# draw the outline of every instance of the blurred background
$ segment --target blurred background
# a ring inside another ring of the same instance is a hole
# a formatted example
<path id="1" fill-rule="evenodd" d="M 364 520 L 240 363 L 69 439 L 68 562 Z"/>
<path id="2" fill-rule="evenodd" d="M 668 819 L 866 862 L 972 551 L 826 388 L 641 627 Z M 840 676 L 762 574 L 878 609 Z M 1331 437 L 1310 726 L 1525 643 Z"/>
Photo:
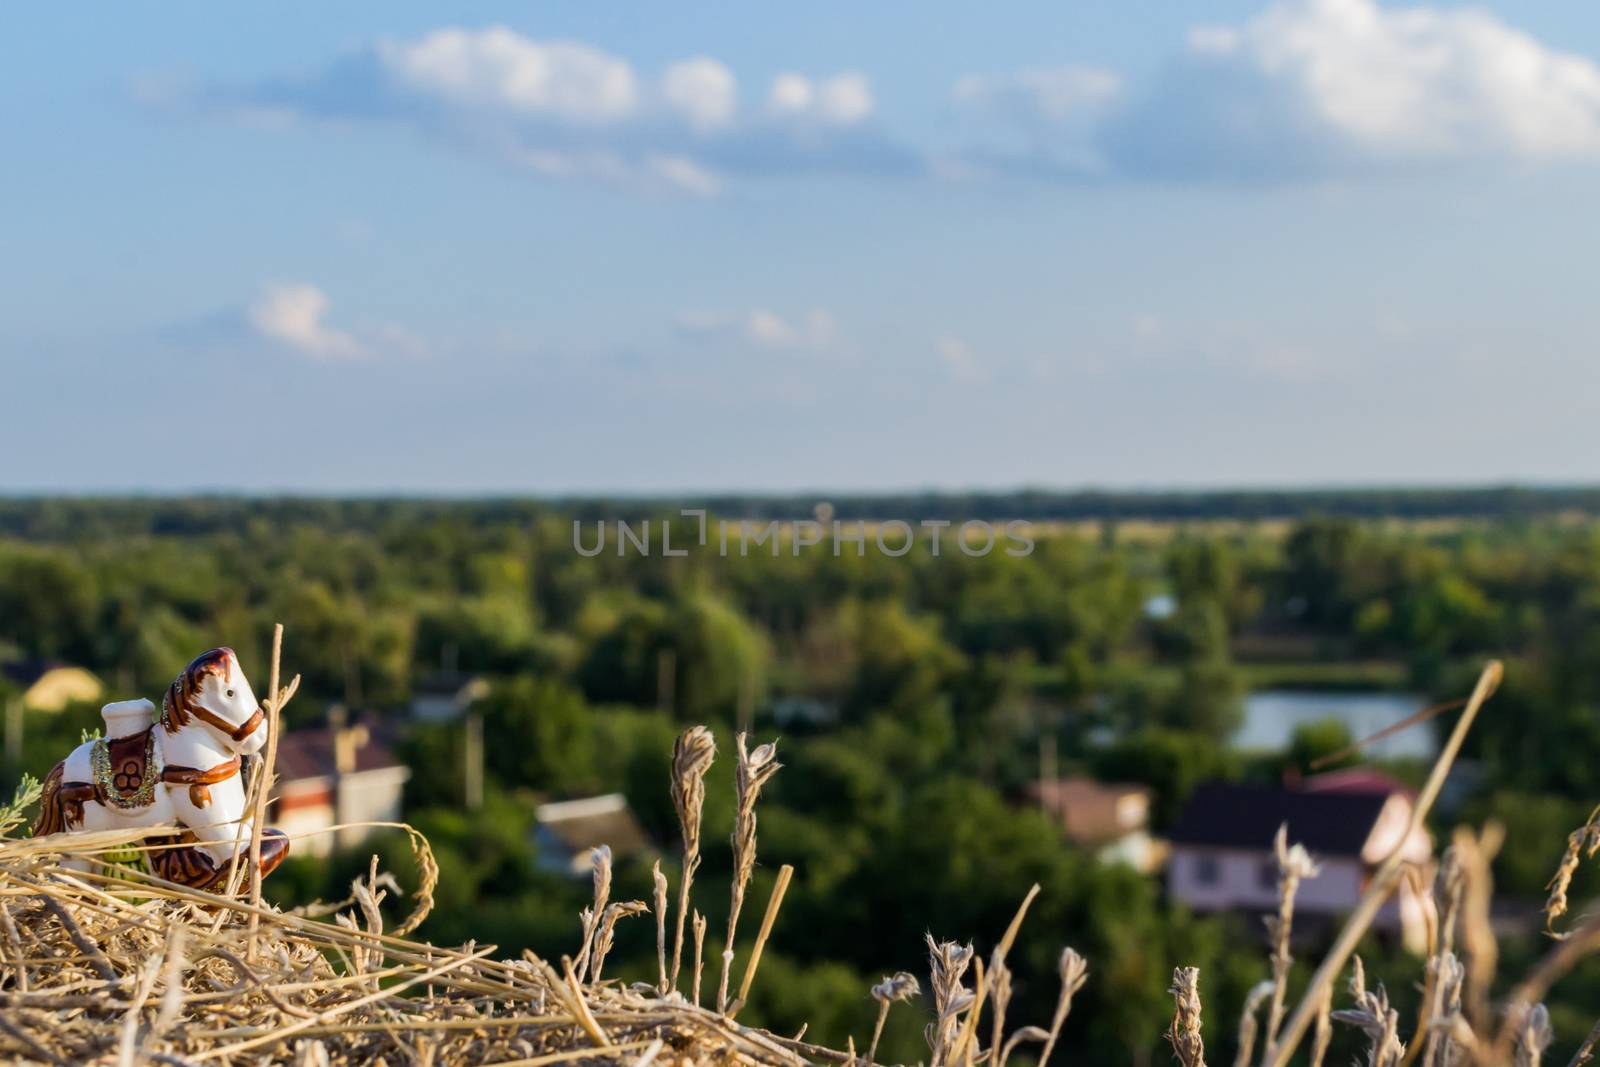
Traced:
<path id="1" fill-rule="evenodd" d="M 343 897 L 373 850 L 409 885 L 406 840 L 328 826 L 403 817 L 433 841 L 443 877 L 424 937 L 571 953 L 593 845 L 612 845 L 622 897 L 649 898 L 651 862 L 679 862 L 666 778 L 673 737 L 694 722 L 717 731 L 697 906 L 724 922 L 734 731 L 778 741 L 782 770 L 761 806 L 757 909 L 782 863 L 797 870 L 745 1019 L 838 1046 L 869 1036 L 882 974 L 923 968 L 923 933 L 992 944 L 1033 882 L 1044 887 L 1015 955 L 1018 1019 L 1049 1017 L 1059 948 L 1073 944 L 1092 968 L 1063 1049 L 1081 1064 L 1161 1061 L 1171 967 L 1203 968 L 1209 1038 L 1221 1039 L 1266 967 L 1260 915 L 1276 900 L 1270 834 L 1286 820 L 1324 867 L 1301 897 L 1297 953 L 1314 960 L 1403 824 L 1447 717 L 1344 751 L 1434 702 L 1463 696 L 1486 657 L 1506 657 L 1509 681 L 1480 722 L 1428 830 L 1500 819 L 1496 924 L 1512 974 L 1544 950 L 1536 911 L 1567 834 L 1600 799 L 1600 430 L 1592 273 L 1600 138 L 1600 15 L 1582 3 L 1239 2 L 765 7 L 389 4 L 7 8 L 0 85 L 7 218 L 0 274 L 0 787 L 54 764 L 113 699 L 157 695 L 197 652 L 228 643 L 263 691 L 272 623 L 286 625 L 285 668 L 305 676 L 283 735 L 273 822 L 303 836 L 268 888 L 284 904 Z M 1408 1019 L 1424 922 L 1402 893 L 1361 952 Z M 1600 992 L 1593 963 L 1557 988 L 1553 1058 L 1577 1046 Z M 890 1016 L 887 1058 L 926 1055 L 916 1011 Z M 622 927 L 628 978 L 653 975 L 653 929 Z"/>

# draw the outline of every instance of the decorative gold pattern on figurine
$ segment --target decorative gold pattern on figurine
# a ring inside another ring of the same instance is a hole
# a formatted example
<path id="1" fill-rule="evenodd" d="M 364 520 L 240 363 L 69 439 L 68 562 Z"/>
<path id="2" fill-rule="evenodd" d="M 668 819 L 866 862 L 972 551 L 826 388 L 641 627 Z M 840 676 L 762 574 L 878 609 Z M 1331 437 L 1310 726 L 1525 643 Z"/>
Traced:
<path id="1" fill-rule="evenodd" d="M 94 742 L 90 757 L 97 798 L 109 806 L 124 812 L 138 811 L 154 804 L 156 787 L 162 781 L 163 761 L 160 746 L 156 744 L 153 727 L 126 738 L 98 739 Z"/>

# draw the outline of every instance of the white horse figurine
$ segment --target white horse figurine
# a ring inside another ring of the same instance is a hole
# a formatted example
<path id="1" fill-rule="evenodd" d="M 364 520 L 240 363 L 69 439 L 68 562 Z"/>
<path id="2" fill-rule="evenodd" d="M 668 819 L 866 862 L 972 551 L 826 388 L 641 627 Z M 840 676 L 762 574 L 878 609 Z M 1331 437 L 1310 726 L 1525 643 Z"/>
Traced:
<path id="1" fill-rule="evenodd" d="M 177 823 L 185 829 L 177 844 L 151 852 L 151 866 L 156 876 L 195 888 L 224 889 L 236 847 L 240 852 L 239 865 L 248 872 L 248 847 L 252 826 L 240 773 L 241 756 L 256 754 L 267 740 L 266 717 L 231 649 L 218 647 L 196 658 L 174 681 L 165 696 L 160 721 L 153 721 L 154 705 L 143 699 L 107 704 L 102 710 L 107 736 L 81 744 L 46 776 L 35 835 L 121 829 Z M 265 829 L 260 852 L 262 876 L 269 873 L 287 856 L 289 840 L 280 830 Z"/>

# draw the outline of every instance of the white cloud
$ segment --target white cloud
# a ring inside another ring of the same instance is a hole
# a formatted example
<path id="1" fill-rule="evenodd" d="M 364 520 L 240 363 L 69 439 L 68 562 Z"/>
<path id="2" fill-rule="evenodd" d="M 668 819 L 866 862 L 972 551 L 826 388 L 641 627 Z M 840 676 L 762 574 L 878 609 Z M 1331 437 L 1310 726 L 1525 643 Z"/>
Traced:
<path id="1" fill-rule="evenodd" d="M 1066 122 L 1096 115 L 1118 97 L 1122 87 L 1122 78 L 1114 72 L 1093 66 L 1067 65 L 1055 68 L 1023 70 L 1002 75 L 969 75 L 958 80 L 952 94 L 957 105 L 1050 122 Z"/>
<path id="2" fill-rule="evenodd" d="M 327 326 L 324 321 L 329 305 L 328 298 L 320 289 L 308 282 L 270 286 L 247 309 L 246 320 L 257 333 L 305 354 L 320 358 L 335 359 L 361 357 L 368 351 L 350 334 Z"/>
<path id="3" fill-rule="evenodd" d="M 788 72 L 778 75 L 773 81 L 769 96 L 769 109 L 777 115 L 835 125 L 850 125 L 862 122 L 872 115 L 875 105 L 869 81 L 860 73 L 845 72 L 817 81 L 797 73 Z"/>
<path id="4" fill-rule="evenodd" d="M 702 56 L 672 64 L 663 76 L 662 93 L 668 104 L 682 115 L 695 130 L 708 131 L 727 125 L 733 119 L 737 106 L 735 77 L 725 65 L 709 57 Z"/>
<path id="5" fill-rule="evenodd" d="M 811 110 L 815 97 L 815 90 L 810 79 L 795 73 L 779 74 L 773 81 L 769 101 L 770 106 L 774 111 L 785 114 L 800 114 Z"/>
<path id="6" fill-rule="evenodd" d="M 1426 7 L 1384 8 L 1372 0 L 1285 0 L 1238 27 L 1198 27 L 1190 33 L 1186 50 L 1139 105 L 1104 130 L 1103 143 L 1116 169 L 1168 177 L 1296 177 L 1465 160 L 1537 161 L 1600 156 L 1600 67 L 1586 57 L 1558 52 L 1482 10 Z"/>
<path id="7" fill-rule="evenodd" d="M 1193 26 L 1180 52 L 1147 84 L 1131 90 L 1113 73 L 1093 67 L 1073 66 L 964 77 L 952 89 L 957 107 L 979 117 L 963 148 L 940 168 L 953 175 L 1005 173 L 1071 180 L 1121 178 L 1185 181 L 1314 179 L 1445 164 L 1600 159 L 1600 67 L 1587 57 L 1559 52 L 1483 10 L 1426 6 L 1383 7 L 1374 0 L 1281 0 L 1238 26 Z"/>
<path id="8" fill-rule="evenodd" d="M 831 313 L 821 308 L 814 308 L 795 318 L 788 318 L 765 308 L 753 308 L 740 312 L 684 312 L 677 317 L 677 328 L 683 336 L 706 340 L 732 338 L 747 344 L 775 350 L 790 349 L 824 350 L 832 347 L 837 339 L 836 323 Z"/>
<path id="9" fill-rule="evenodd" d="M 657 77 L 641 75 L 629 60 L 583 42 L 533 39 L 501 26 L 484 29 L 440 28 L 408 40 L 385 40 L 333 60 L 305 75 L 192 90 L 187 99 L 235 121 L 280 127 L 297 121 L 386 122 L 408 127 L 452 149 L 472 151 L 544 178 L 601 182 L 640 192 L 672 191 L 713 196 L 732 176 L 806 173 L 905 174 L 920 171 L 919 157 L 891 142 L 869 118 L 874 108 L 871 88 L 864 75 L 849 72 L 814 80 L 801 75 L 784 75 L 776 82 L 774 103 L 740 112 L 737 81 L 724 62 L 703 54 L 669 63 Z M 151 93 L 153 107 L 183 99 L 182 95 Z"/>
<path id="10" fill-rule="evenodd" d="M 986 368 L 977 360 L 969 344 L 955 337 L 946 335 L 935 339 L 935 348 L 949 375 L 955 381 L 969 384 L 984 381 L 988 376 Z"/>
<path id="11" fill-rule="evenodd" d="M 631 116 L 638 105 L 637 78 L 628 62 L 582 43 L 560 41 L 542 42 L 526 38 L 502 26 L 476 31 L 450 28 L 435 31 L 412 43 L 386 42 L 378 44 L 377 55 L 391 77 L 414 92 L 463 106 L 501 108 L 515 113 L 584 123 L 617 121 Z"/>
<path id="12" fill-rule="evenodd" d="M 1594 152 L 1600 148 L 1600 70 L 1588 59 L 1554 51 L 1480 10 L 1382 9 L 1372 0 L 1305 0 L 1269 9 L 1232 38 L 1204 38 L 1200 50 L 1254 70 L 1302 96 L 1311 114 L 1353 141 L 1383 152 L 1424 155 L 1501 152 L 1534 157 Z"/>
<path id="13" fill-rule="evenodd" d="M 714 196 L 723 189 L 723 181 L 719 176 L 688 157 L 653 155 L 645 159 L 645 167 L 649 176 L 667 187 L 683 192 L 706 197 Z"/>

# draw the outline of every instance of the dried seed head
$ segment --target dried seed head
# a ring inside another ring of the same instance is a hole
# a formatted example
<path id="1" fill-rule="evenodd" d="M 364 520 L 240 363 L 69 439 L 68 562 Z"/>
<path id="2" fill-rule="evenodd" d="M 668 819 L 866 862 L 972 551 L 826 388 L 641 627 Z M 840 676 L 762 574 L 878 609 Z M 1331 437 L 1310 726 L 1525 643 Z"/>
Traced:
<path id="1" fill-rule="evenodd" d="M 714 760 L 716 752 L 715 740 L 709 729 L 702 725 L 692 726 L 678 737 L 674 745 L 670 791 L 673 804 L 678 817 L 686 853 L 692 855 L 698 852 L 701 815 L 704 799 L 704 777 Z"/>
<path id="2" fill-rule="evenodd" d="M 592 849 L 592 861 L 594 896 L 597 910 L 604 908 L 610 892 L 613 866 L 611 849 L 603 844 Z"/>
<path id="3" fill-rule="evenodd" d="M 904 1002 L 920 994 L 920 984 L 915 976 L 907 972 L 898 972 L 891 976 L 885 976 L 882 981 L 871 988 L 871 995 L 881 1003 Z"/>
<path id="4" fill-rule="evenodd" d="M 1539 1067 L 1543 1054 L 1553 1039 L 1553 1034 L 1548 1011 L 1544 1004 L 1535 1004 L 1531 1008 L 1523 1007 L 1516 1014 L 1512 1034 L 1514 1045 L 1514 1067 Z"/>
<path id="5" fill-rule="evenodd" d="M 1313 859 L 1303 845 L 1297 843 L 1288 849 L 1287 853 L 1279 857 L 1280 869 L 1285 875 L 1300 880 L 1313 878 L 1320 874 L 1320 867 L 1314 863 Z"/>
<path id="6" fill-rule="evenodd" d="M 1600 849 L 1600 807 L 1596 807 L 1585 824 L 1569 835 L 1565 852 L 1548 886 L 1549 894 L 1544 908 L 1547 930 L 1552 929 L 1556 920 L 1565 915 L 1569 907 L 1568 894 L 1572 880 L 1582 858 L 1593 858 Z"/>
<path id="7" fill-rule="evenodd" d="M 1438 926 L 1438 946 L 1440 951 L 1446 953 L 1453 951 L 1465 885 L 1465 873 L 1458 850 L 1452 845 L 1444 849 L 1434 884 L 1434 900 Z"/>
<path id="8" fill-rule="evenodd" d="M 1381 984 L 1374 992 L 1366 988 L 1364 967 L 1358 955 L 1354 960 L 1349 990 L 1355 1003 L 1353 1008 L 1330 1012 L 1332 1019 L 1360 1028 L 1369 1038 L 1369 1067 L 1395 1067 L 1404 1059 L 1405 1047 L 1398 1038 L 1399 1014 L 1391 1006 L 1385 990 Z"/>
<path id="9" fill-rule="evenodd" d="M 1204 1067 L 1204 1046 L 1201 1033 L 1202 1021 L 1202 1005 L 1198 989 L 1199 968 L 1193 967 L 1179 967 L 1174 970 L 1172 986 L 1168 989 L 1175 999 L 1175 1013 L 1167 1036 L 1182 1067 Z"/>
<path id="10" fill-rule="evenodd" d="M 941 1064 L 957 1038 L 960 1013 L 975 1003 L 975 995 L 962 984 L 962 980 L 975 955 L 972 944 L 963 945 L 950 941 L 938 943 L 928 934 L 925 939 L 930 953 L 930 973 L 935 1018 L 925 1034 L 932 1051 L 931 1063 Z"/>
<path id="11" fill-rule="evenodd" d="M 1087 960 L 1071 947 L 1063 948 L 1058 964 L 1058 970 L 1063 988 L 1071 994 L 1076 992 L 1086 982 L 1088 971 Z"/>

